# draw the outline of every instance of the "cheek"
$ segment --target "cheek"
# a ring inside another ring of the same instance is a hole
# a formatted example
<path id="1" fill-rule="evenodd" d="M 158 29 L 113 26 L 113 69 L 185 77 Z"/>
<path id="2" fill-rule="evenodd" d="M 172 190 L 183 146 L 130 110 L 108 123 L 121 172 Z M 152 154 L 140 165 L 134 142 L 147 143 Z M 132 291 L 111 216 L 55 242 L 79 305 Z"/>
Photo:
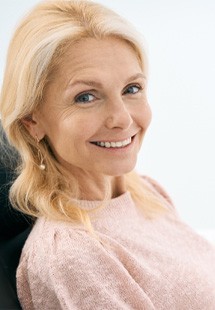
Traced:
<path id="1" fill-rule="evenodd" d="M 78 112 L 77 115 L 73 115 L 56 125 L 57 127 L 56 132 L 57 130 L 56 139 L 57 139 L 59 144 L 63 145 L 64 150 L 71 148 L 75 150 L 76 151 L 85 145 L 95 130 L 95 120 L 92 118 L 86 115 L 78 115 Z"/>
<path id="2" fill-rule="evenodd" d="M 147 102 L 143 105 L 142 105 L 141 109 L 138 111 L 137 116 L 138 123 L 145 131 L 148 128 L 151 122 L 152 116 L 152 112 L 150 107 L 148 103 Z"/>

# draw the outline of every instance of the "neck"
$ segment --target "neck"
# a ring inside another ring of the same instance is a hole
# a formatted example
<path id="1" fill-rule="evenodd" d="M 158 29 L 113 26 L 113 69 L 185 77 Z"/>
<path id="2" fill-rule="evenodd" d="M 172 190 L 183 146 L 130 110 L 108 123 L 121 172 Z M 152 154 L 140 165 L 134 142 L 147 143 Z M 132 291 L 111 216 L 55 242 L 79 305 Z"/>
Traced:
<path id="1" fill-rule="evenodd" d="M 86 200 L 103 200 L 115 198 L 121 195 L 126 192 L 125 176 L 118 176 L 117 177 L 111 176 L 103 176 L 105 175 L 100 176 L 96 175 L 96 177 L 91 174 L 93 173 L 84 172 L 75 177 L 79 180 L 78 181 L 80 189 L 80 195 L 79 199 Z"/>

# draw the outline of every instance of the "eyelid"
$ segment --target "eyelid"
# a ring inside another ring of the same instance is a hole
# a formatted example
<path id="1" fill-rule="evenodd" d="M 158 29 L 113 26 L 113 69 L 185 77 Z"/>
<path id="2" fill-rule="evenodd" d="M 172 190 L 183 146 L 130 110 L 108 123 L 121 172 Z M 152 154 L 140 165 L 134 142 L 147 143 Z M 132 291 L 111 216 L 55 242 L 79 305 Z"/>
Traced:
<path id="1" fill-rule="evenodd" d="M 140 87 L 138 88 L 142 88 L 145 86 L 143 85 L 142 84 L 137 82 L 138 83 L 131 83 L 126 86 L 126 88 L 133 86 Z"/>
<path id="2" fill-rule="evenodd" d="M 81 96 L 86 95 L 90 95 L 94 97 L 95 98 L 96 98 L 95 94 L 92 93 L 96 91 L 94 90 L 86 90 L 88 91 L 84 91 L 78 94 L 74 97 L 74 101 L 75 103 L 79 103 L 81 101 L 78 101 L 78 98 Z M 88 101 L 88 103 L 90 103 L 93 101 Z"/>
<path id="3" fill-rule="evenodd" d="M 123 94 L 126 90 L 127 89 L 130 87 L 136 87 L 140 89 L 138 90 L 143 90 L 144 86 L 145 85 L 141 85 L 140 83 L 132 83 L 128 84 L 123 90 Z"/>

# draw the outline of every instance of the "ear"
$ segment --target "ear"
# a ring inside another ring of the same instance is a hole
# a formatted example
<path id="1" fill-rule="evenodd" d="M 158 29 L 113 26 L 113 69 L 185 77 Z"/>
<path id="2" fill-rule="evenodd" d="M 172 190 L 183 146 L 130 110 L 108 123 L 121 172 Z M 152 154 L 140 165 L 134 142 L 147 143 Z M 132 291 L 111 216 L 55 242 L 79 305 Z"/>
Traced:
<path id="1" fill-rule="evenodd" d="M 22 124 L 23 124 L 33 138 L 35 139 L 36 137 L 40 140 L 45 137 L 45 133 L 39 121 L 38 115 L 37 115 L 34 113 L 33 113 L 21 119 Z"/>

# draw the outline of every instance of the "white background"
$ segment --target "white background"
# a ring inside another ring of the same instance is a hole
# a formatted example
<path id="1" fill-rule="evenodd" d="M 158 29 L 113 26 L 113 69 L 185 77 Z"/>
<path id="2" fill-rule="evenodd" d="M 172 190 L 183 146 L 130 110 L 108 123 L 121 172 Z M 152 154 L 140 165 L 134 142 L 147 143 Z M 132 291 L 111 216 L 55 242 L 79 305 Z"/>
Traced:
<path id="1" fill-rule="evenodd" d="M 171 196 L 182 218 L 191 226 L 211 238 L 215 238 L 214 234 L 215 228 L 215 141 L 214 137 L 215 133 L 215 0 L 209 0 L 126 0 L 100 0 L 99 2 L 114 9 L 135 24 L 138 29 L 146 39 L 148 47 L 150 64 L 150 74 L 148 96 L 153 112 L 153 119 L 138 159 L 137 170 L 142 174 L 147 174 L 159 181 Z M 21 17 L 38 1 L 30 0 L 0 0 L 0 84 L 2 81 L 3 71 L 8 43 L 15 26 Z"/>

